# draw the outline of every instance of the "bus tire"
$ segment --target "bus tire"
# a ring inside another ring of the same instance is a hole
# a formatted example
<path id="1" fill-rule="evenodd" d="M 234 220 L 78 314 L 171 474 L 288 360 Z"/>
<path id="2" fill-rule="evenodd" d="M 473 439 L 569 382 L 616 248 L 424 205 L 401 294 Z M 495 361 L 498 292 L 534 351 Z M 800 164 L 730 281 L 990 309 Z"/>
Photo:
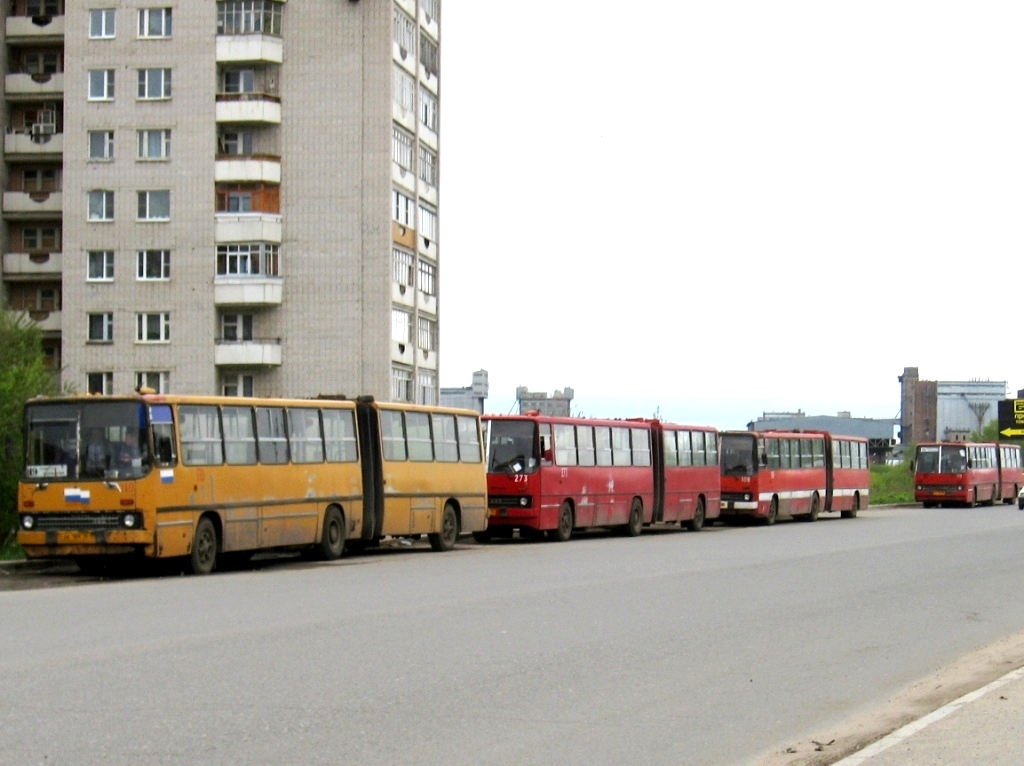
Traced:
<path id="1" fill-rule="evenodd" d="M 820 499 L 818 493 L 815 492 L 812 496 L 810 510 L 805 519 L 810 522 L 814 522 L 818 520 L 820 508 Z"/>
<path id="2" fill-rule="evenodd" d="M 768 515 L 764 518 L 763 523 L 766 526 L 774 525 L 778 517 L 778 497 L 773 497 L 770 504 Z"/>
<path id="3" fill-rule="evenodd" d="M 548 531 L 549 540 L 560 542 L 566 542 L 571 538 L 573 529 L 573 515 L 571 507 L 569 503 L 565 500 L 560 507 L 557 527 Z"/>
<path id="4" fill-rule="evenodd" d="M 459 528 L 458 517 L 454 508 L 451 503 L 446 503 L 442 512 L 441 527 L 440 532 L 428 534 L 428 537 L 431 547 L 435 551 L 449 551 L 453 549 L 459 533 Z"/>
<path id="5" fill-rule="evenodd" d="M 686 523 L 686 528 L 691 531 L 700 531 L 703 527 L 705 523 L 705 513 L 704 502 L 702 498 L 698 498 L 697 503 L 697 507 L 693 518 Z"/>
<path id="6" fill-rule="evenodd" d="M 631 506 L 629 518 L 624 530 L 627 537 L 636 537 L 640 535 L 643 527 L 643 508 L 642 503 L 639 498 L 634 498 Z"/>
<path id="7" fill-rule="evenodd" d="M 343 515 L 337 506 L 331 505 L 325 512 L 322 530 L 321 539 L 316 549 L 319 559 L 326 561 L 338 560 L 343 554 L 345 546 L 345 527 Z"/>
<path id="8" fill-rule="evenodd" d="M 860 501 L 859 493 L 855 493 L 851 510 L 843 511 L 841 513 L 841 518 L 856 518 L 858 513 Z"/>
<path id="9" fill-rule="evenodd" d="M 194 534 L 191 551 L 188 557 L 188 569 L 191 574 L 200 575 L 209 574 L 215 569 L 219 544 L 216 528 L 208 516 L 204 516 L 199 520 Z"/>

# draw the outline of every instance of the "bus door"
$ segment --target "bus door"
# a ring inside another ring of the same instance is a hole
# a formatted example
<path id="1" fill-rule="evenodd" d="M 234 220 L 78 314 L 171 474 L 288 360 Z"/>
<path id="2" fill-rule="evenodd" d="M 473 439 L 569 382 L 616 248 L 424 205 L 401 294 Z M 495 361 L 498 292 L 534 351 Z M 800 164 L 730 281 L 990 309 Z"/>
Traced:
<path id="1" fill-rule="evenodd" d="M 399 410 L 379 409 L 378 414 L 380 422 L 382 495 L 379 502 L 383 517 L 376 526 L 378 536 L 398 536 L 410 534 L 413 528 L 411 503 L 414 487 L 411 483 L 415 475 L 409 472 L 410 449 L 407 440 L 407 429 L 406 416 L 419 413 L 404 413 Z"/>

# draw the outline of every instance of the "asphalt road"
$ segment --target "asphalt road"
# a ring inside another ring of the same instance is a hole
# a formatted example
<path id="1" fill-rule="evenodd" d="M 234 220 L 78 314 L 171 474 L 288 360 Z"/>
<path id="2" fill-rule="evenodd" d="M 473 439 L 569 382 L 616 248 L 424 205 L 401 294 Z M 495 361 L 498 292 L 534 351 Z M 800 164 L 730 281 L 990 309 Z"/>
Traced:
<path id="1" fill-rule="evenodd" d="M 0 669 L 5 683 L 0 705 L 0 760 L 13 763 L 137 764 L 727 764 L 755 762 L 770 750 L 882 705 L 893 693 L 970 651 L 1024 628 L 1024 514 L 1009 505 L 994 508 L 867 510 L 858 519 L 691 532 L 648 529 L 636 540 L 595 533 L 565 544 L 517 542 L 462 546 L 448 554 L 432 553 L 424 543 L 324 564 L 265 562 L 253 570 L 207 577 L 160 577 L 100 581 L 55 573 L 0 577 Z M 76 587 L 31 588 L 34 576 L 49 585 L 76 583 Z"/>

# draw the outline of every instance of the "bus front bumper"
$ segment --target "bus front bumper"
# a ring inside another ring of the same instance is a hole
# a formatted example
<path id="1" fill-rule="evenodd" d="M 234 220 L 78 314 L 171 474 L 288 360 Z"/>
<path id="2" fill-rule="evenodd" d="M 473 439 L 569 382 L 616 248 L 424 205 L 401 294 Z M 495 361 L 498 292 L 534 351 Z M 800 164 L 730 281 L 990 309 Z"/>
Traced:
<path id="1" fill-rule="evenodd" d="M 152 531 L 144 530 L 98 530 L 94 531 L 50 530 L 29 531 L 19 530 L 18 540 L 27 558 L 58 557 L 103 554 L 115 554 L 143 552 L 150 555 L 154 547 Z"/>

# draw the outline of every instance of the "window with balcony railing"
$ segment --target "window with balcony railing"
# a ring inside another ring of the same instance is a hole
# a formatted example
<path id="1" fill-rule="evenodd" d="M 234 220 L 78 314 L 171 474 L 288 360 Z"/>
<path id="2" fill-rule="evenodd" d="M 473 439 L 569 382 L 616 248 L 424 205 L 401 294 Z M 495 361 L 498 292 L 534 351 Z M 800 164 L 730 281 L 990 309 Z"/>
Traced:
<path id="1" fill-rule="evenodd" d="M 430 186 L 436 187 L 438 182 L 437 154 L 427 146 L 420 144 L 418 148 L 418 157 L 419 161 L 418 170 L 418 175 L 420 179 Z"/>
<path id="2" fill-rule="evenodd" d="M 420 86 L 420 107 L 419 109 L 420 121 L 424 126 L 432 131 L 437 132 L 438 120 L 438 104 L 437 99 L 427 88 Z"/>
<path id="3" fill-rule="evenodd" d="M 396 283 L 402 286 L 411 287 L 414 282 L 414 265 L 415 259 L 412 253 L 397 248 L 393 248 L 393 277 Z"/>
<path id="4" fill-rule="evenodd" d="M 32 75 L 44 75 L 55 74 L 63 71 L 63 65 L 62 54 L 58 51 L 27 50 L 21 54 L 19 63 L 21 72 Z"/>
<path id="5" fill-rule="evenodd" d="M 414 140 L 412 135 L 397 125 L 393 125 L 393 160 L 402 170 L 409 171 L 413 171 L 413 150 Z"/>
<path id="6" fill-rule="evenodd" d="M 266 184 L 218 184 L 216 190 L 216 213 L 267 213 L 276 214 L 280 213 L 280 190 L 278 186 Z"/>
<path id="7" fill-rule="evenodd" d="M 25 168 L 19 173 L 12 173 L 10 190 L 31 193 L 49 193 L 61 191 L 61 168 Z"/>
<path id="8" fill-rule="evenodd" d="M 216 272 L 217 276 L 234 276 L 275 277 L 279 275 L 279 245 L 263 242 L 241 243 L 222 244 L 217 246 Z"/>
<path id="9" fill-rule="evenodd" d="M 217 3 L 217 33 L 224 35 L 263 34 L 281 36 L 283 3 L 272 0 L 228 0 Z"/>
<path id="10" fill-rule="evenodd" d="M 405 112 L 411 111 L 414 107 L 415 97 L 415 80 L 412 75 L 399 65 L 394 63 L 393 68 L 393 98 L 395 103 Z"/>
<path id="11" fill-rule="evenodd" d="M 61 229 L 55 226 L 26 226 L 21 231 L 21 237 L 23 249 L 28 252 L 59 252 L 61 247 L 60 239 Z"/>
<path id="12" fill-rule="evenodd" d="M 438 45 L 428 35 L 421 33 L 420 38 L 420 51 L 419 60 L 428 76 L 432 76 L 437 77 L 439 70 L 439 56 Z"/>
<path id="13" fill-rule="evenodd" d="M 38 283 L 28 282 L 24 283 L 12 282 L 9 287 L 8 302 L 10 308 L 17 311 L 42 312 L 57 311 L 61 310 L 61 286 L 56 283 Z"/>
<path id="14" fill-rule="evenodd" d="M 24 15 L 31 17 L 49 17 L 63 15 L 64 11 L 64 5 L 63 0 L 25 0 L 24 5 Z M 17 3 L 14 7 L 17 8 Z"/>
<path id="15" fill-rule="evenodd" d="M 428 23 L 438 20 L 438 0 L 420 0 L 420 7 L 424 14 Z"/>
<path id="16" fill-rule="evenodd" d="M 418 270 L 418 289 L 427 296 L 436 296 L 436 266 L 426 261 L 420 260 Z"/>
<path id="17" fill-rule="evenodd" d="M 415 52 L 415 46 L 417 30 L 417 26 L 414 20 L 396 5 L 393 9 L 393 40 L 398 45 L 400 55 L 403 60 Z"/>

